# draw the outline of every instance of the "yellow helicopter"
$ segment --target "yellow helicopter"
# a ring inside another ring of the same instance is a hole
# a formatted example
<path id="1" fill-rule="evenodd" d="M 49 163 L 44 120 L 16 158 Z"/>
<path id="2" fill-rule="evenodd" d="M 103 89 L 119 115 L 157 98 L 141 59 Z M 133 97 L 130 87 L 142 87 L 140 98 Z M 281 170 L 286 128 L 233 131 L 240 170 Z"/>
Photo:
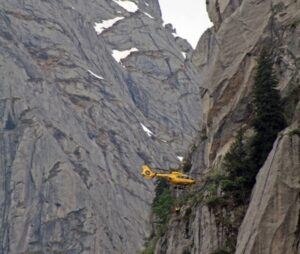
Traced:
<path id="1" fill-rule="evenodd" d="M 154 178 L 155 177 L 163 178 L 169 182 L 174 185 L 178 185 L 183 186 L 192 185 L 196 183 L 196 180 L 189 178 L 188 175 L 182 173 L 177 171 L 174 171 L 170 173 L 159 173 L 153 172 L 149 166 L 145 165 L 143 165 L 142 168 L 142 174 L 144 178 L 149 180 Z"/>

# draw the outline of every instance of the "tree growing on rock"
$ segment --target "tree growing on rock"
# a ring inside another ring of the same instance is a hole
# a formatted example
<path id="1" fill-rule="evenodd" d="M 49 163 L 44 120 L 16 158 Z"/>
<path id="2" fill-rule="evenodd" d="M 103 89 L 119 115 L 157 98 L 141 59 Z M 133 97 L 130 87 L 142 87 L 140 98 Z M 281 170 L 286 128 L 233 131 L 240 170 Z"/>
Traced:
<path id="1" fill-rule="evenodd" d="M 286 125 L 286 121 L 284 117 L 280 94 L 276 88 L 278 84 L 278 81 L 273 70 L 273 62 L 270 54 L 265 50 L 263 50 L 259 59 L 255 79 L 253 91 L 253 100 L 255 115 L 253 122 L 253 126 L 255 133 L 251 143 L 251 158 L 253 166 L 257 170 L 262 166 L 268 155 L 278 134 Z M 253 173 L 256 175 L 257 171 Z"/>
<path id="2" fill-rule="evenodd" d="M 249 158 L 248 153 L 247 146 L 244 141 L 243 133 L 240 131 L 237 136 L 235 142 L 231 146 L 230 150 L 226 154 L 224 157 L 223 166 L 226 175 L 221 182 L 222 189 L 227 196 L 231 197 L 231 198 L 235 205 L 240 205 L 248 202 L 248 198 L 250 194 L 252 187 L 251 183 L 252 181 L 252 176 L 251 169 L 249 166 Z"/>
<path id="3" fill-rule="evenodd" d="M 254 118 L 252 124 L 255 131 L 254 136 L 247 143 L 243 139 L 243 134 L 240 132 L 237 136 L 235 141 L 226 155 L 225 154 L 223 165 L 226 176 L 222 182 L 222 188 L 225 193 L 231 197 L 236 205 L 247 203 L 250 196 L 251 190 L 255 182 L 257 173 L 265 161 L 279 132 L 286 126 L 286 121 L 284 117 L 280 94 L 276 88 L 278 83 L 273 70 L 273 63 L 270 54 L 263 50 L 259 59 L 255 79 L 253 90 Z"/>

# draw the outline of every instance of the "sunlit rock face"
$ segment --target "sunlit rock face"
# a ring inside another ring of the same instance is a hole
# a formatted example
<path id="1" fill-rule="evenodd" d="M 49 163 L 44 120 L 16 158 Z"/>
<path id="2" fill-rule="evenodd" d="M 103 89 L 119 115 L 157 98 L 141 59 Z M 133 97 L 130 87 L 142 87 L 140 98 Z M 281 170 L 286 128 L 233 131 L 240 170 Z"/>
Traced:
<path id="1" fill-rule="evenodd" d="M 178 156 L 184 153 L 199 129 L 201 116 L 200 93 L 201 77 L 190 60 L 192 52 L 191 46 L 183 40 L 174 37 L 171 29 L 164 28 L 159 6 L 157 1 L 34 1 L 7 1 L 1 0 L 0 57 L 1 95 L 0 112 L 1 116 L 0 163 L 0 253 L 135 253 L 141 248 L 148 231 L 148 214 L 154 186 L 140 177 L 140 166 L 144 162 L 163 167 L 178 166 Z"/>
<path id="2" fill-rule="evenodd" d="M 240 6 L 243 1 L 244 0 L 206 0 L 206 4 L 208 13 L 211 20 L 214 24 L 214 27 L 217 31 L 223 21 L 228 17 L 230 17 L 233 12 Z"/>

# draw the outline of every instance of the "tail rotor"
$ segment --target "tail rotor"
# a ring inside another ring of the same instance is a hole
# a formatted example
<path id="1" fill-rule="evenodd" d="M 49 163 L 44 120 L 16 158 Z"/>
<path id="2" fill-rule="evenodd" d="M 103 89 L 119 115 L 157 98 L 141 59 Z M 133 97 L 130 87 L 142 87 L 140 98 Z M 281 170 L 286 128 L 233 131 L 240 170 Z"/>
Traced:
<path id="1" fill-rule="evenodd" d="M 155 177 L 156 175 L 156 173 L 155 173 L 151 170 L 149 166 L 145 165 L 143 165 L 142 168 L 142 173 L 143 177 L 147 179 L 151 179 Z"/>

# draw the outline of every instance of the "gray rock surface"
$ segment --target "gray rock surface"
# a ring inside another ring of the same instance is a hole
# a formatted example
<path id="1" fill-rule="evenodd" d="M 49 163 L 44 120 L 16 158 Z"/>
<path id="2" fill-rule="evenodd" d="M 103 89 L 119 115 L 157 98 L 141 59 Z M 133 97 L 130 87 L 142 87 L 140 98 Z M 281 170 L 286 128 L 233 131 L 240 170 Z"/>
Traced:
<path id="1" fill-rule="evenodd" d="M 257 176 L 257 182 L 252 194 L 252 199 L 242 225 L 240 229 L 236 253 L 270 253 L 274 254 L 295 253 L 299 253 L 299 220 L 300 202 L 299 198 L 300 182 L 300 176 L 299 172 L 300 164 L 300 138 L 299 134 L 293 134 L 293 130 L 289 129 L 276 141 L 270 154 L 267 160 Z"/>
<path id="2" fill-rule="evenodd" d="M 219 167 L 222 158 L 229 148 L 238 130 L 242 128 L 247 130 L 252 117 L 251 92 L 258 57 L 263 47 L 273 48 L 274 67 L 279 81 L 279 87 L 282 97 L 286 98 L 293 106 L 289 108 L 289 125 L 276 142 L 270 155 L 257 177 L 257 182 L 253 192 L 251 202 L 244 221 L 240 229 L 236 253 L 270 254 L 299 253 L 299 155 L 299 86 L 300 74 L 299 69 L 300 2 L 292 0 L 269 0 L 217 1 L 207 1 L 207 7 L 210 17 L 214 23 L 214 27 L 206 31 L 201 38 L 192 56 L 192 61 L 198 68 L 201 77 L 200 86 L 206 88 L 201 94 L 203 111 L 203 125 L 192 158 L 192 172 L 204 173 Z M 210 254 L 224 245 L 224 231 L 212 220 L 201 225 L 198 214 L 202 214 L 204 204 L 200 203 L 193 206 L 189 216 L 185 216 L 184 211 L 178 216 L 173 216 L 167 232 L 156 247 L 156 253 L 185 253 L 193 253 Z M 207 218 L 213 218 L 213 211 L 207 211 Z M 193 195 L 197 198 L 197 189 L 193 189 Z M 193 232 L 187 237 L 185 232 Z"/>
<path id="3" fill-rule="evenodd" d="M 0 253 L 134 253 L 141 249 L 144 238 L 149 232 L 148 222 L 153 186 L 140 177 L 140 165 L 145 162 L 160 166 L 179 166 L 177 155 L 182 155 L 199 129 L 201 115 L 199 83 L 201 79 L 196 69 L 181 53 L 190 50 L 179 40 L 174 38 L 171 32 L 163 27 L 158 1 L 137 1 L 138 10 L 134 12 L 122 8 L 117 2 L 100 0 L 92 1 L 2 1 L 0 3 L 0 80 L 0 128 Z M 98 35 L 94 28 L 95 23 L 109 20 L 116 17 L 123 18 Z M 113 58 L 113 50 L 124 51 L 132 48 L 138 49 L 119 62 Z M 140 125 L 143 124 L 154 133 L 150 138 Z"/>
<path id="4" fill-rule="evenodd" d="M 297 61 L 299 57 L 299 24 L 300 10 L 299 1 L 247 1 L 243 0 L 238 8 L 233 5 L 231 9 L 236 9 L 233 13 L 223 21 L 217 31 L 213 28 L 205 32 L 200 40 L 192 58 L 194 63 L 198 68 L 203 79 L 200 80 L 200 86 L 208 89 L 202 96 L 203 115 L 206 131 L 208 149 L 206 161 L 208 161 L 207 167 L 212 167 L 217 156 L 222 156 L 227 149 L 236 130 L 248 123 L 251 117 L 251 90 L 258 54 L 263 46 L 274 47 L 275 68 L 278 75 L 280 88 L 284 96 L 299 76 L 299 67 Z"/>
<path id="5" fill-rule="evenodd" d="M 216 250 L 222 238 L 222 230 L 218 228 L 216 224 L 216 220 L 214 215 L 207 206 L 200 205 L 190 213 L 188 209 L 183 208 L 177 218 L 175 215 L 169 222 L 169 229 L 165 235 L 160 239 L 156 246 L 155 253 L 160 254 L 169 254 L 192 253 L 211 254 L 215 250 Z M 182 221 L 179 217 L 184 218 Z"/>
<path id="6" fill-rule="evenodd" d="M 230 17 L 233 12 L 240 6 L 243 0 L 206 0 L 206 4 L 208 13 L 210 18 L 214 24 L 214 29 L 218 30 L 220 26 L 226 18 Z"/>

